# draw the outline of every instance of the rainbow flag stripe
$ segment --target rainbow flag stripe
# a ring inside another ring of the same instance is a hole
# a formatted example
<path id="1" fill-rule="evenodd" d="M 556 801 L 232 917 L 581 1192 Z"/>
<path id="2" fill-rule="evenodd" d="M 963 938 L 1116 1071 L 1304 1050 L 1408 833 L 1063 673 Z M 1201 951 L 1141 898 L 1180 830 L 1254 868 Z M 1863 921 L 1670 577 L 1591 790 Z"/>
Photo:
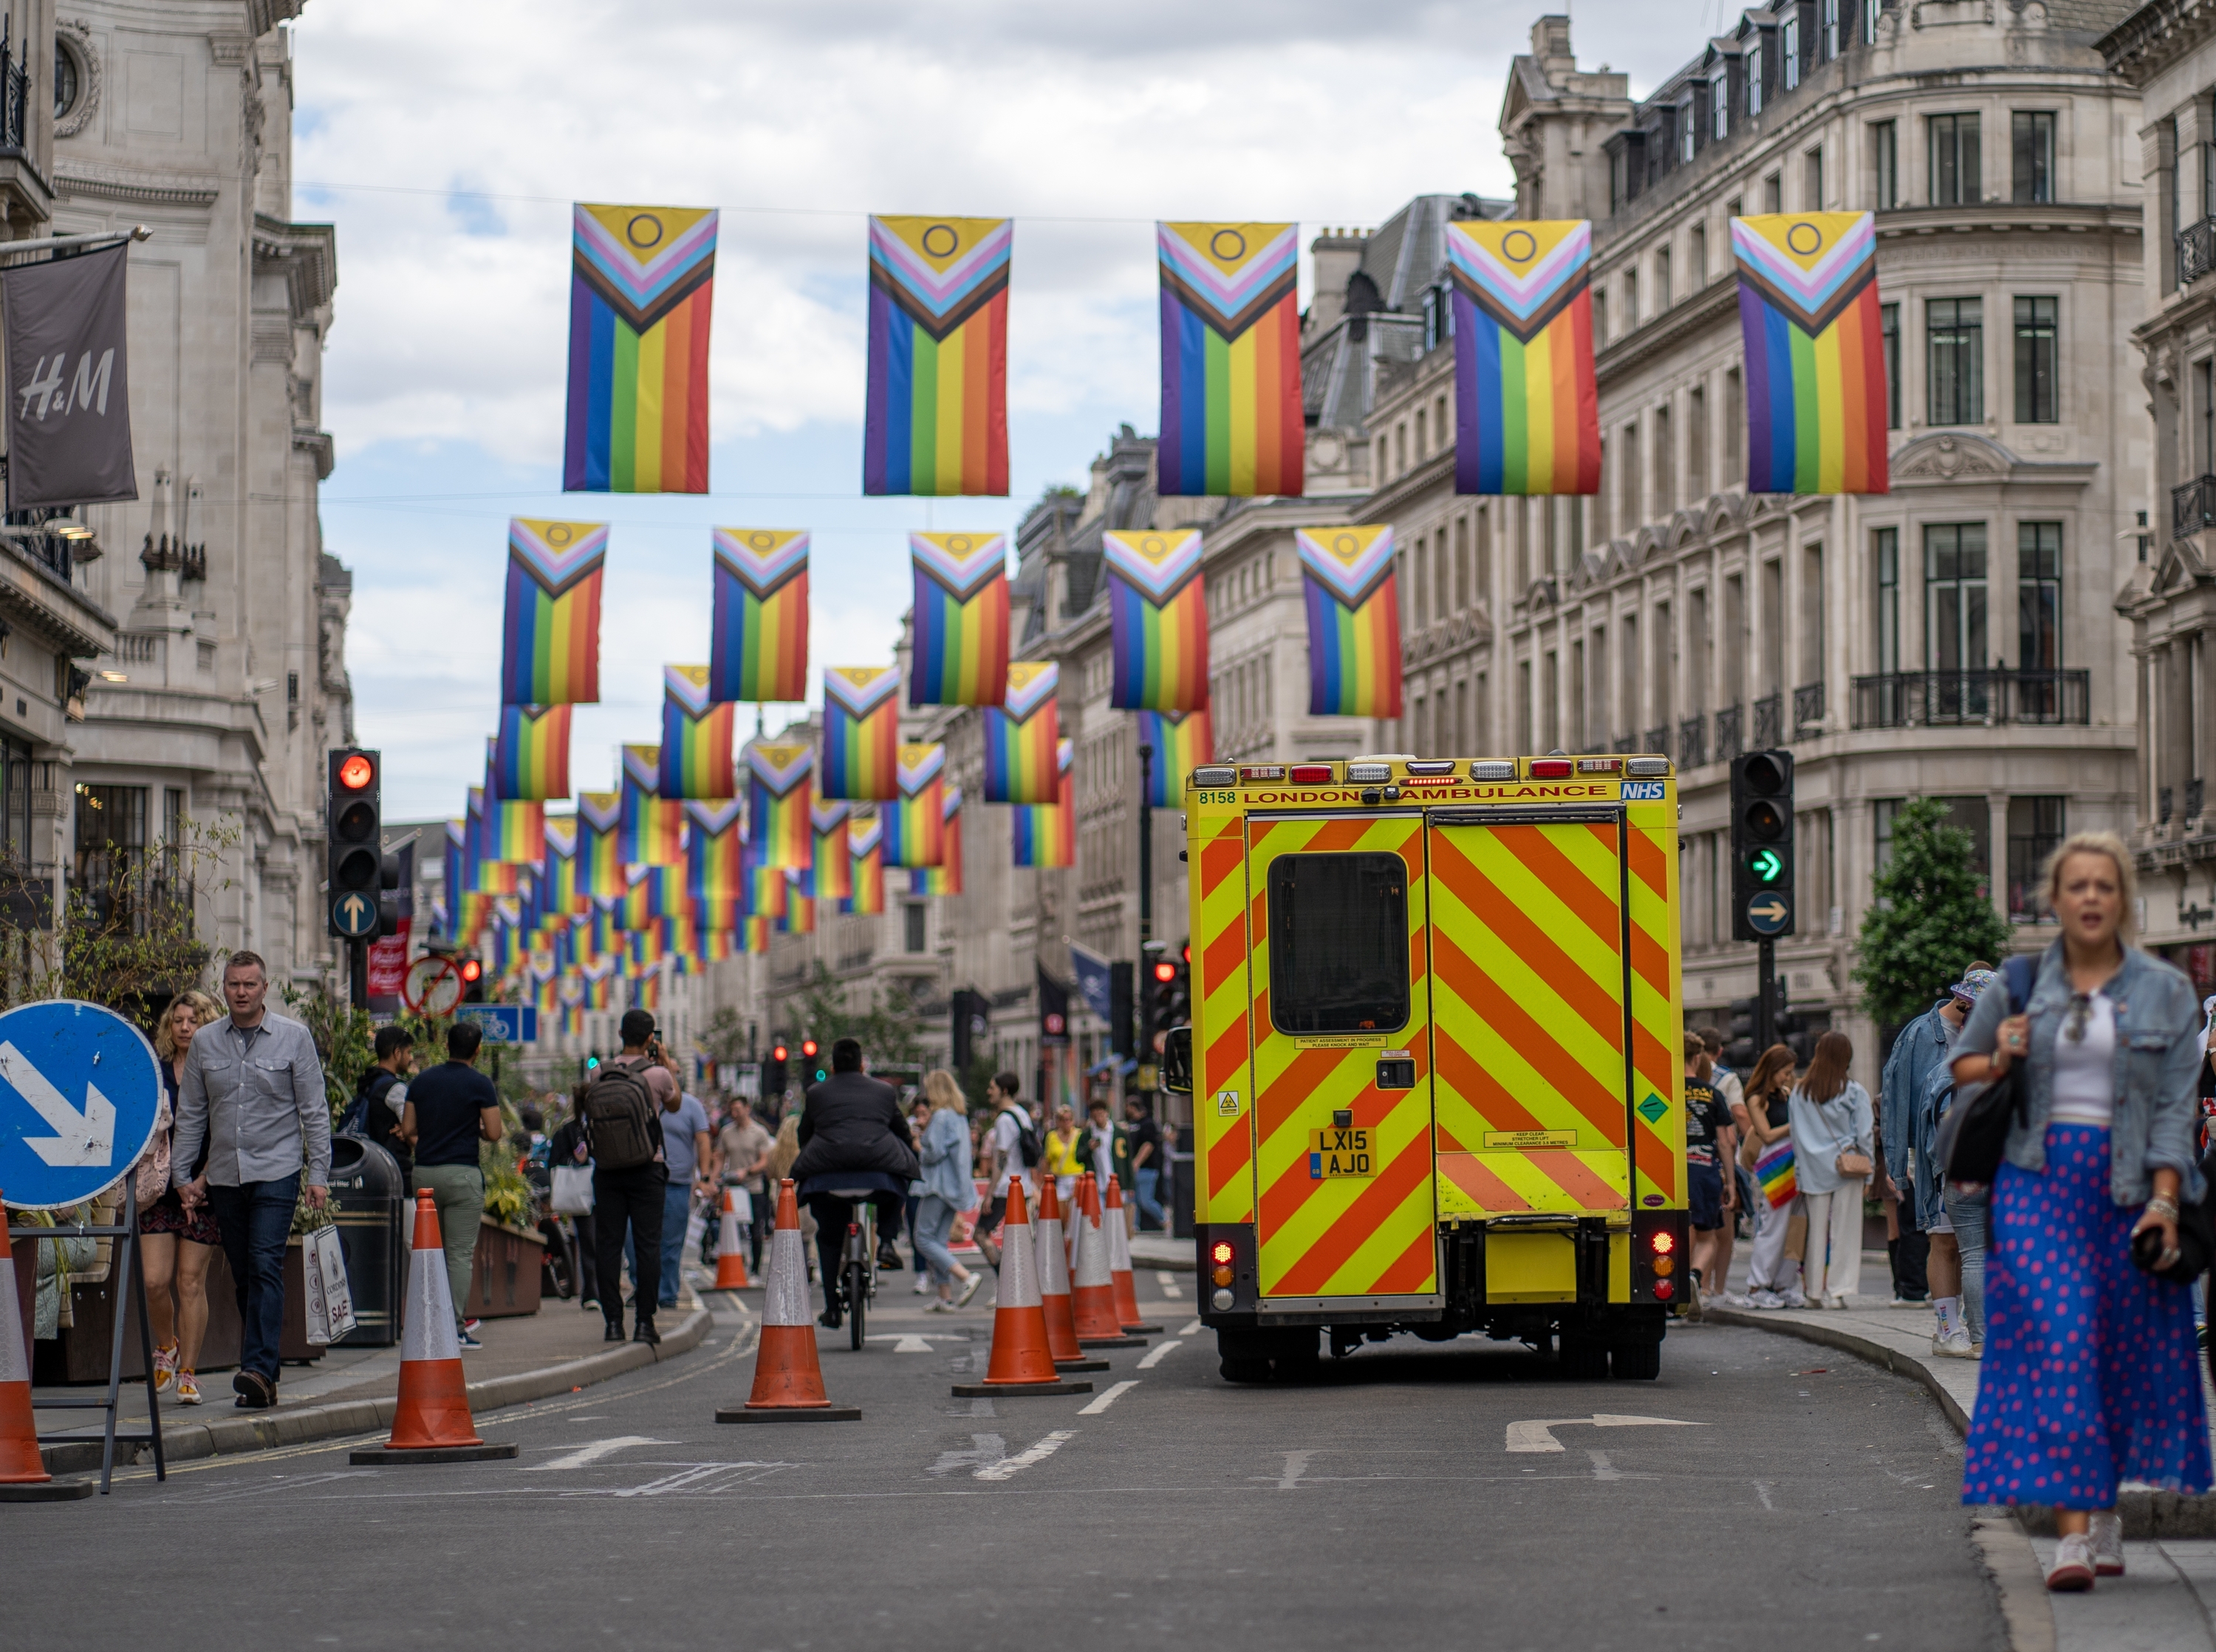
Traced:
<path id="1" fill-rule="evenodd" d="M 900 675 L 897 666 L 828 668 L 824 672 L 822 758 L 818 795 L 829 801 L 889 801 L 898 798 L 896 778 Z"/>
<path id="2" fill-rule="evenodd" d="M 1154 808 L 1181 808 L 1184 785 L 1193 769 L 1213 760 L 1210 715 L 1206 709 L 1183 713 L 1141 711 L 1137 715 L 1138 742 L 1153 747 L 1148 774 L 1148 802 Z"/>
<path id="3" fill-rule="evenodd" d="M 734 756 L 736 706 L 711 698 L 708 666 L 665 666 L 665 691 L 657 792 L 664 799 L 729 800 L 739 795 Z"/>
<path id="4" fill-rule="evenodd" d="M 815 751 L 811 746 L 753 743 L 746 748 L 748 788 L 749 835 L 762 864 L 780 869 L 803 867 L 810 864 L 813 851 L 810 824 Z"/>
<path id="5" fill-rule="evenodd" d="M 1762 214 L 1732 219 L 1745 363 L 1750 494 L 1882 494 L 1889 491 L 1886 422 L 1887 393 L 1871 213 Z"/>
<path id="6" fill-rule="evenodd" d="M 877 818 L 850 819 L 847 828 L 850 869 L 850 894 L 840 904 L 841 912 L 861 915 L 882 914 L 885 908 L 883 826 Z"/>
<path id="7" fill-rule="evenodd" d="M 491 776 L 493 789 L 501 798 L 532 801 L 567 798 L 570 795 L 569 762 L 572 707 L 567 703 L 544 707 L 509 704 L 502 706 Z"/>
<path id="8" fill-rule="evenodd" d="M 598 701 L 598 653 L 602 578 L 608 537 L 607 525 L 511 518 L 503 628 L 502 703 L 539 706 Z"/>
<path id="9" fill-rule="evenodd" d="M 844 802 L 827 802 L 818 799 L 811 808 L 811 832 L 814 841 L 810 889 L 819 900 L 834 902 L 847 899 L 852 892 L 848 831 L 851 806 Z"/>
<path id="10" fill-rule="evenodd" d="M 1389 525 L 1296 530 L 1296 550 L 1304 577 L 1310 674 L 1310 715 L 1395 718 L 1402 714 L 1402 661 L 1393 533 Z"/>
<path id="11" fill-rule="evenodd" d="M 868 222 L 870 304 L 864 489 L 865 494 L 1006 495 L 1009 488 L 1006 395 L 1006 330 L 1013 230 L 1012 220 L 872 216 Z"/>
<path id="12" fill-rule="evenodd" d="M 734 799 L 723 801 L 686 801 L 682 808 L 687 830 L 686 894 L 692 900 L 717 901 L 738 899 L 746 893 L 747 838 L 743 801 Z"/>
<path id="13" fill-rule="evenodd" d="M 1792 1143 L 1789 1139 L 1779 1142 L 1757 1158 L 1753 1170 L 1764 1197 L 1773 1209 L 1782 1209 L 1798 1194 L 1797 1175 Z"/>
<path id="14" fill-rule="evenodd" d="M 759 703 L 804 701 L 809 642 L 809 535 L 805 531 L 717 528 L 712 530 L 713 569 L 710 687 L 717 701 Z"/>
<path id="15" fill-rule="evenodd" d="M 1003 535 L 910 533 L 914 596 L 908 703 L 912 705 L 998 705 L 1004 697 L 1010 650 L 1010 606 L 1006 570 L 1006 540 Z"/>
<path id="16" fill-rule="evenodd" d="M 1065 867 L 1075 865 L 1075 813 L 1074 795 L 1073 742 L 1066 739 L 1061 742 L 1058 801 L 1056 804 L 1018 807 L 1012 812 L 1013 863 L 1018 866 Z"/>
<path id="17" fill-rule="evenodd" d="M 578 833 L 575 867 L 579 894 L 588 897 L 621 894 L 627 884 L 620 851 L 624 815 L 621 791 L 578 793 Z"/>
<path id="18" fill-rule="evenodd" d="M 1596 494 L 1600 488 L 1601 450 L 1590 294 L 1591 225 L 1585 220 L 1456 220 L 1446 224 L 1448 260 L 1453 283 L 1456 405 L 1456 490 L 1464 494 Z"/>
<path id="19" fill-rule="evenodd" d="M 541 802 L 487 798 L 483 801 L 483 825 L 479 852 L 483 861 L 522 866 L 542 863 L 546 857 L 545 805 Z"/>
<path id="20" fill-rule="evenodd" d="M 948 785 L 945 789 L 942 808 L 942 860 L 935 866 L 911 869 L 911 894 L 917 895 L 957 896 L 963 893 L 961 812 L 963 795 L 959 786 Z"/>
<path id="21" fill-rule="evenodd" d="M 579 839 L 579 822 L 576 815 L 547 816 L 544 826 L 547 856 L 545 898 L 539 908 L 538 926 L 543 930 L 558 923 L 565 927 L 570 917 L 586 908 L 587 903 L 578 889 L 576 853 Z"/>
<path id="22" fill-rule="evenodd" d="M 718 214 L 711 209 L 578 204 L 574 206 L 573 263 L 564 490 L 625 493 L 706 493 L 709 486 L 709 338 Z"/>
<path id="23" fill-rule="evenodd" d="M 765 955 L 769 952 L 773 922 L 766 917 L 749 916 L 742 918 L 734 936 L 735 941 L 747 955 Z"/>
<path id="24" fill-rule="evenodd" d="M 655 866 L 681 866 L 685 863 L 682 844 L 683 817 L 680 801 L 664 799 L 659 795 L 660 747 L 625 744 L 622 749 L 622 831 L 619 855 L 624 863 Z"/>
<path id="25" fill-rule="evenodd" d="M 1051 801 L 1056 794 L 1055 757 L 1060 737 L 1058 703 L 1058 665 L 1050 662 L 1015 662 L 1008 667 L 1006 697 L 1001 706 L 983 710 L 984 801 L 988 802 L 1027 804 Z"/>
<path id="26" fill-rule="evenodd" d="M 812 869 L 791 869 L 785 871 L 786 888 L 785 915 L 776 922 L 779 932 L 800 935 L 813 933 L 816 928 L 816 898 L 814 894 Z"/>
<path id="27" fill-rule="evenodd" d="M 1109 531 L 1103 534 L 1103 561 L 1108 576 L 1113 676 L 1110 703 L 1114 709 L 1191 711 L 1209 703 L 1209 637 L 1202 537 L 1197 530 L 1164 532 Z"/>
<path id="28" fill-rule="evenodd" d="M 1303 491 L 1305 425 L 1302 396 L 1296 286 L 1297 225 L 1288 224 L 1159 223 L 1161 334 L 1161 417 L 1156 458 L 1159 495 L 1298 495 Z"/>
<path id="29" fill-rule="evenodd" d="M 938 866 L 943 859 L 943 797 L 946 748 L 941 744 L 903 744 L 899 750 L 898 783 L 901 795 L 896 803 L 878 811 L 883 827 L 883 864 L 890 869 Z"/>

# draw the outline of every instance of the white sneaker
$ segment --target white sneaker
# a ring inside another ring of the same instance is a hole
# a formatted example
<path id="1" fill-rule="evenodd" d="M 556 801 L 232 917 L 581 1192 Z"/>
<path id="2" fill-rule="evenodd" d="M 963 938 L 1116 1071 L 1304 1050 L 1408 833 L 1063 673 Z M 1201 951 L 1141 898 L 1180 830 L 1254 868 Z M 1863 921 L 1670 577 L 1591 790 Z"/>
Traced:
<path id="1" fill-rule="evenodd" d="M 2105 1577 L 2122 1575 L 2126 1570 L 2121 1517 L 2117 1512 L 2094 1512 L 2090 1517 L 2089 1537 L 2096 1575 Z"/>
<path id="2" fill-rule="evenodd" d="M 2057 1544 L 2054 1561 L 2046 1574 L 2047 1588 L 2052 1592 L 2084 1592 L 2092 1589 L 2096 1572 L 2090 1538 L 2085 1533 L 2074 1533 L 2061 1538 Z"/>
<path id="3" fill-rule="evenodd" d="M 1936 1356 L 1961 1359 L 1974 1359 L 1978 1356 L 1965 1330 L 1957 1325 L 1949 1336 L 1942 1337 L 1936 1333 L 1931 1339 L 1932 1352 Z"/>
<path id="4" fill-rule="evenodd" d="M 1849 1306 L 1846 1299 L 1843 1294 L 1835 1292 L 1826 1293 L 1823 1299 L 1823 1306 L 1827 1309 L 1837 1311 L 1844 1311 Z"/>
<path id="5" fill-rule="evenodd" d="M 1785 1306 L 1783 1300 L 1777 1293 L 1766 1288 L 1761 1288 L 1752 1292 L 1748 1302 L 1751 1306 L 1758 1310 L 1776 1310 Z"/>
<path id="6" fill-rule="evenodd" d="M 1806 1309 L 1809 1307 L 1809 1300 L 1799 1287 L 1792 1287 L 1779 1293 L 1783 1306 L 1791 1309 Z"/>
<path id="7" fill-rule="evenodd" d="M 1895 1295 L 1887 1305 L 1890 1309 L 1917 1309 L 1927 1308 L 1930 1305 L 1928 1300 L 1912 1299 Z"/>
<path id="8" fill-rule="evenodd" d="M 1727 1293 L 1720 1299 L 1722 1305 L 1736 1308 L 1748 1308 L 1755 1305 L 1751 1296 L 1740 1293 Z"/>
<path id="9" fill-rule="evenodd" d="M 932 1289 L 928 1274 L 919 1275 L 913 1287 L 913 1293 L 920 1296 L 927 1293 Z"/>

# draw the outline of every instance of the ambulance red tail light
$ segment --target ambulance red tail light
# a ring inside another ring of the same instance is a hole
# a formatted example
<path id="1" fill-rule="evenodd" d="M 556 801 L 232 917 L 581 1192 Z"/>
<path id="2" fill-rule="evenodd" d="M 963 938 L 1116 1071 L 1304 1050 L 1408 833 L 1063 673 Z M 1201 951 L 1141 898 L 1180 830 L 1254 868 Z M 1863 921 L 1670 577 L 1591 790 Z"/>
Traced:
<path id="1" fill-rule="evenodd" d="M 1290 783 L 1299 784 L 1330 784 L 1334 777 L 1330 765 L 1298 765 L 1292 766 L 1290 771 Z"/>
<path id="2" fill-rule="evenodd" d="M 1675 1249 L 1675 1235 L 1667 1229 L 1659 1229 L 1652 1234 L 1650 1242 L 1653 1250 L 1657 1256 L 1666 1256 Z"/>
<path id="3" fill-rule="evenodd" d="M 1530 776 L 1533 778 L 1568 778 L 1573 776 L 1574 766 L 1572 760 L 1537 758 L 1530 762 Z"/>
<path id="4" fill-rule="evenodd" d="M 1219 1240 L 1211 1246 L 1210 1253 L 1213 1283 L 1219 1287 L 1231 1286 L 1234 1276 L 1235 1249 L 1230 1242 Z"/>
<path id="5" fill-rule="evenodd" d="M 1673 1282 L 1667 1279 L 1657 1279 L 1651 1288 L 1653 1299 L 1662 1302 L 1674 1300 L 1675 1292 Z"/>

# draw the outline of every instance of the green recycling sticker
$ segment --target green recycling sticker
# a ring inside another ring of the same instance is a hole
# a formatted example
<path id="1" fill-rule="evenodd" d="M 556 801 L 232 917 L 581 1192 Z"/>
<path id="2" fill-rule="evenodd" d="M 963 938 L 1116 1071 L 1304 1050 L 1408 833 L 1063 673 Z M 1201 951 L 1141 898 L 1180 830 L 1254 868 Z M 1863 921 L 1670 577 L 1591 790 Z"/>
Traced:
<path id="1" fill-rule="evenodd" d="M 1654 1093 L 1651 1092 L 1638 1106 L 1636 1110 L 1652 1125 L 1656 1124 L 1669 1111 L 1668 1103 Z"/>

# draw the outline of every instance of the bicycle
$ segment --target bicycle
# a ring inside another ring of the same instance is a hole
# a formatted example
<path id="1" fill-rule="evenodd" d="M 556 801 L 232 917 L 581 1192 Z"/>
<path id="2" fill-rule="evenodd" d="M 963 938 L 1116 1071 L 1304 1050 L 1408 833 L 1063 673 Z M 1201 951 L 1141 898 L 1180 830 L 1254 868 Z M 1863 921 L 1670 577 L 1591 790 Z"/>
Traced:
<path id="1" fill-rule="evenodd" d="M 855 1200 L 848 1224 L 841 1270 L 841 1284 L 849 1318 L 850 1346 L 856 1352 L 865 1348 L 865 1304 L 874 1297 L 877 1279 L 875 1206 L 865 1192 Z"/>

